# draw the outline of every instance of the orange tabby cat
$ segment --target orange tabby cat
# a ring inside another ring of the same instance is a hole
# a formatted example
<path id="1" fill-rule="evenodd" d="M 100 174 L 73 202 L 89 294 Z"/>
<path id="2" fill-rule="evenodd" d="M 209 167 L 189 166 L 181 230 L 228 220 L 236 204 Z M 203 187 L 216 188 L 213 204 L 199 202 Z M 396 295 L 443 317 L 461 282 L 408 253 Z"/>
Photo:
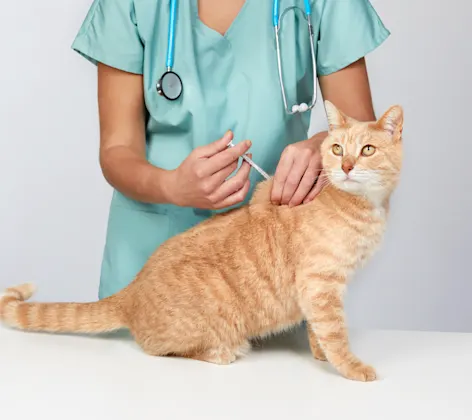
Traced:
<path id="1" fill-rule="evenodd" d="M 272 205 L 269 200 L 271 180 L 259 184 L 249 205 L 214 217 L 167 241 L 157 249 L 131 284 L 115 295 L 94 303 L 24 303 L 32 295 L 33 287 L 28 284 L 8 289 L 0 301 L 0 317 L 9 326 L 30 331 L 98 333 L 127 327 L 144 351 L 155 356 L 180 356 L 220 364 L 229 364 L 250 349 L 249 339 L 273 333 L 307 321 L 310 346 L 315 358 L 328 361 L 346 378 L 363 381 L 375 380 L 375 370 L 361 361 L 350 350 L 343 309 L 343 295 L 348 279 L 372 254 L 383 236 L 389 204 L 389 199 L 398 182 L 401 168 L 403 110 L 398 106 L 392 107 L 376 122 L 357 122 L 326 102 L 329 125 L 329 135 L 322 145 L 323 165 L 327 184 L 319 196 L 310 203 L 292 208 Z"/>

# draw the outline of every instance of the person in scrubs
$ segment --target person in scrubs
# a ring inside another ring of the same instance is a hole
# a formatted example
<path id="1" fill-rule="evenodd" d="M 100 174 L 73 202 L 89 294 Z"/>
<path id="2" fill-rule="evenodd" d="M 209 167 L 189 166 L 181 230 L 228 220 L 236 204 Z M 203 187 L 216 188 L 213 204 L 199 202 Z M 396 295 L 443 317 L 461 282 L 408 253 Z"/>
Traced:
<path id="1" fill-rule="evenodd" d="M 114 190 L 110 210 L 100 281 L 99 298 L 110 296 L 130 283 L 156 248 L 169 238 L 220 212 L 246 203 L 261 175 L 239 158 L 247 152 L 259 166 L 275 177 L 271 198 L 275 205 L 298 206 L 315 199 L 321 187 L 317 177 L 322 169 L 319 148 L 327 132 L 318 133 L 308 139 L 310 112 L 291 114 L 286 111 L 280 87 L 272 12 L 273 0 L 179 0 L 176 16 L 174 70 L 182 80 L 183 92 L 177 100 L 171 101 L 158 93 L 156 86 L 166 68 L 170 7 L 169 0 L 94 0 L 73 44 L 73 49 L 97 66 L 100 133 L 100 162 L 104 176 Z M 375 120 L 364 55 L 375 49 L 390 35 L 369 0 L 310 0 L 312 11 L 310 18 L 315 34 L 316 75 L 322 95 L 348 114 L 360 120 Z M 290 8 L 295 5 L 304 11 L 304 0 L 280 0 L 281 25 L 280 42 L 286 96 L 289 103 L 309 103 L 316 87 L 306 20 Z M 226 147 L 230 139 L 235 145 L 234 149 Z"/>

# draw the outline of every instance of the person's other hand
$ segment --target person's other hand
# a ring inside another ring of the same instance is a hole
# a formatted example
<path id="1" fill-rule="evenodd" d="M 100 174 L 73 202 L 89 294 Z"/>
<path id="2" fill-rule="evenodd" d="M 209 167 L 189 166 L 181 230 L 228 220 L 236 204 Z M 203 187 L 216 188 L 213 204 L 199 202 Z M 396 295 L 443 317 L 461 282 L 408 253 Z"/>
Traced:
<path id="1" fill-rule="evenodd" d="M 228 131 L 222 138 L 210 144 L 196 148 L 182 163 L 176 170 L 170 172 L 168 181 L 169 197 L 170 202 L 182 207 L 191 207 L 205 209 L 222 209 L 240 203 L 245 199 L 250 187 L 249 175 L 251 167 L 245 160 L 235 175 L 229 179 L 227 179 L 237 168 L 239 158 L 248 151 L 251 145 L 249 140 L 242 142 L 231 148 L 226 147 L 233 137 L 232 131 Z"/>
<path id="2" fill-rule="evenodd" d="M 271 200 L 273 204 L 282 205 L 296 206 L 302 203 L 307 203 L 311 201 L 317 196 L 324 186 L 324 177 L 322 173 L 322 161 L 320 151 L 320 147 L 327 134 L 325 133 L 320 133 L 309 139 L 295 143 L 286 147 L 282 154 L 275 173 L 271 194 Z"/>

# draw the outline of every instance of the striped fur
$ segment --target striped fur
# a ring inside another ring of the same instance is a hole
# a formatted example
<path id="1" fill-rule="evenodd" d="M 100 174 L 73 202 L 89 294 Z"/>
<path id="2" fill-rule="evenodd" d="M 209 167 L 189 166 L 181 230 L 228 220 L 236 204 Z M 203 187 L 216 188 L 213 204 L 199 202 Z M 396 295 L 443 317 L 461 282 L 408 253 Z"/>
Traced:
<path id="1" fill-rule="evenodd" d="M 31 297 L 34 291 L 33 285 L 25 284 L 20 286 L 7 289 L 4 295 L 0 299 L 0 317 L 6 325 L 18 329 L 33 331 L 41 331 L 53 333 L 66 333 L 70 332 L 81 333 L 98 333 L 116 330 L 124 327 L 120 317 L 120 313 L 116 304 L 117 298 L 113 298 L 91 303 L 30 303 L 24 301 Z"/>
<path id="2" fill-rule="evenodd" d="M 229 364 L 250 350 L 250 339 L 276 333 L 307 320 L 310 346 L 316 359 L 327 360 L 346 378 L 363 381 L 373 380 L 376 376 L 374 369 L 360 361 L 350 350 L 343 306 L 343 296 L 348 280 L 371 256 L 380 242 L 386 225 L 390 197 L 398 182 L 401 162 L 403 112 L 400 107 L 391 107 L 378 122 L 361 123 L 351 120 L 327 102 L 330 134 L 322 145 L 323 167 L 329 183 L 313 202 L 298 207 L 276 206 L 270 203 L 271 180 L 259 184 L 251 202 L 246 206 L 214 217 L 167 241 L 156 250 L 131 284 L 112 297 L 93 303 L 28 303 L 34 289 L 29 285 L 10 288 L 0 300 L 0 316 L 5 324 L 18 329 L 34 331 L 96 333 L 122 328 L 129 329 L 142 349 L 151 355 L 187 357 L 219 364 Z M 346 158 L 353 168 L 352 175 L 357 181 L 344 181 L 340 172 Z M 371 157 L 362 156 L 363 147 L 368 144 L 377 149 Z M 333 153 L 333 144 L 340 145 L 344 151 L 343 157 Z"/>

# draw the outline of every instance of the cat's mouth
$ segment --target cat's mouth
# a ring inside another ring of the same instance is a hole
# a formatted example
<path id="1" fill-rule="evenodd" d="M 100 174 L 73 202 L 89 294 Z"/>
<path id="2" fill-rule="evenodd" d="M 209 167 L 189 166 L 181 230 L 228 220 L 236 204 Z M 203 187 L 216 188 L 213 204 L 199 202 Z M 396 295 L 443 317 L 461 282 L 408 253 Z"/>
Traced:
<path id="1" fill-rule="evenodd" d="M 357 192 L 365 189 L 365 182 L 363 182 L 363 180 L 356 179 L 352 177 L 348 176 L 347 176 L 338 181 L 338 183 L 339 187 L 344 190 L 350 192 Z"/>
<path id="2" fill-rule="evenodd" d="M 349 192 L 357 192 L 362 191 L 367 188 L 369 183 L 371 180 L 371 176 L 366 173 L 357 171 L 357 172 L 352 171 L 352 172 L 346 174 L 345 172 L 340 170 L 336 170 L 331 172 L 330 177 L 333 183 L 340 188 Z"/>
<path id="3" fill-rule="evenodd" d="M 359 181 L 348 176 L 346 176 L 342 182 L 349 184 L 360 184 L 360 181 Z"/>

